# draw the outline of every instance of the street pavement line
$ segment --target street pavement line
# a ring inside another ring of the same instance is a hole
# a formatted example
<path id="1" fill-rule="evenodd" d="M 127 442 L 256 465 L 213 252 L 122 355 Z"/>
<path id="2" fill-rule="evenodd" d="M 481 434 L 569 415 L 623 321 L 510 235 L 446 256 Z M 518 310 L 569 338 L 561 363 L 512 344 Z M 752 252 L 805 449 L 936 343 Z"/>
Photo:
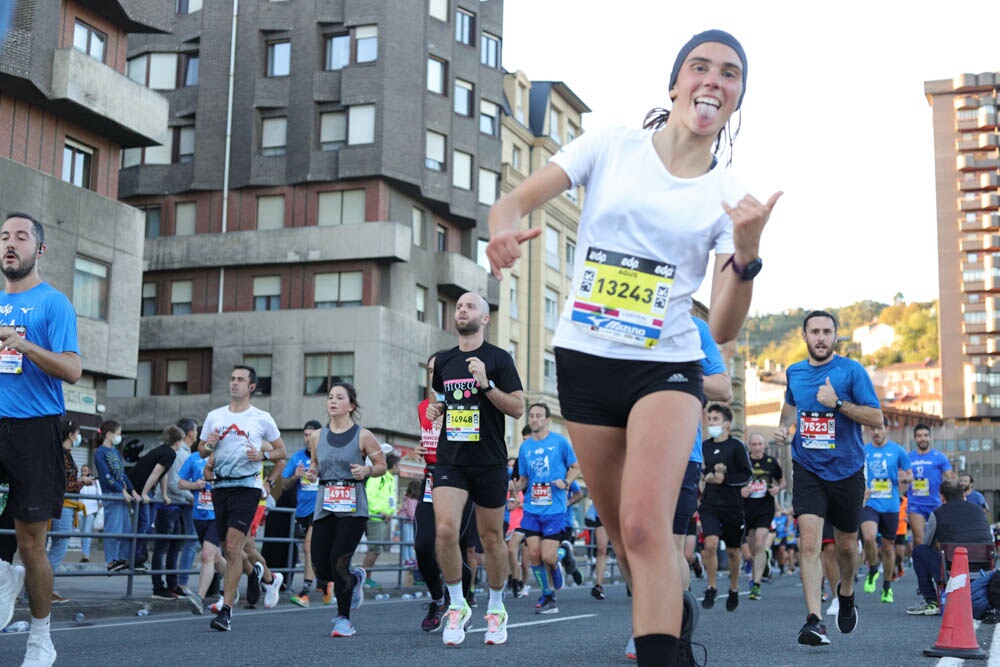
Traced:
<path id="1" fill-rule="evenodd" d="M 989 652 L 989 660 L 988 667 L 1000 667 L 1000 651 L 995 652 L 992 650 L 994 646 L 1000 647 L 1000 644 L 995 644 L 1000 638 L 1000 625 L 998 625 L 994 631 Z M 935 665 L 935 667 L 963 667 L 965 660 L 957 657 L 941 657 Z M 973 621 L 974 629 L 974 633 L 979 627 L 981 622 L 977 620 Z"/>
<path id="2" fill-rule="evenodd" d="M 989 651 L 988 667 L 1000 667 L 1000 640 L 1000 624 L 995 625 L 992 640 Z"/>
<path id="3" fill-rule="evenodd" d="M 537 621 L 508 624 L 507 629 L 514 628 L 541 625 L 587 618 L 598 616 L 596 614 L 583 614 L 579 615 L 546 619 Z M 478 633 L 485 633 L 487 628 L 477 628 L 467 631 L 467 634 Z"/>

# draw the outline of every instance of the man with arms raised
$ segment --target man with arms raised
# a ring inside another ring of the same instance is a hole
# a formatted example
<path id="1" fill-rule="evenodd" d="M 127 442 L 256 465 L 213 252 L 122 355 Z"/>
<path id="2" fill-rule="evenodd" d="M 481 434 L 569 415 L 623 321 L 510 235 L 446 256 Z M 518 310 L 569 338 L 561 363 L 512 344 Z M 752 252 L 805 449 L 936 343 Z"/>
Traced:
<path id="1" fill-rule="evenodd" d="M 838 588 L 839 611 L 837 617 L 838 629 L 845 634 L 853 632 L 859 617 L 854 605 L 853 578 L 857 569 L 857 535 L 865 491 L 863 425 L 875 427 L 882 423 L 883 417 L 873 385 L 865 369 L 857 362 L 834 353 L 837 337 L 837 323 L 833 315 L 823 311 L 812 311 L 804 318 L 802 335 L 807 345 L 808 359 L 791 365 L 786 371 L 787 387 L 778 429 L 773 438 L 779 445 L 791 441 L 793 465 L 793 507 L 800 531 L 799 545 L 803 590 L 807 607 L 807 619 L 798 636 L 798 643 L 817 646 L 830 644 L 825 626 L 821 621 L 821 590 L 823 574 L 820 555 L 824 520 L 833 524 L 841 582 Z M 794 438 L 789 439 L 789 431 L 795 425 Z"/>
<path id="2" fill-rule="evenodd" d="M 425 416 L 432 421 L 444 413 L 444 425 L 440 435 L 433 491 L 437 554 L 451 603 L 445 617 L 444 644 L 457 645 L 464 641 L 466 627 L 471 619 L 471 609 L 461 593 L 462 563 L 459 545 L 460 525 L 464 506 L 470 496 L 475 505 L 476 520 L 486 558 L 487 575 L 490 590 L 485 644 L 503 644 L 506 640 L 507 613 L 501 601 L 508 570 L 506 546 L 503 539 L 503 522 L 508 486 L 507 453 L 504 436 L 505 416 L 520 418 L 524 412 L 521 382 L 510 354 L 484 341 L 485 329 L 490 319 L 488 303 L 479 294 L 465 293 L 457 301 L 455 319 L 460 345 L 436 356 L 432 384 L 434 391 L 444 395 L 444 401 L 430 402 Z"/>

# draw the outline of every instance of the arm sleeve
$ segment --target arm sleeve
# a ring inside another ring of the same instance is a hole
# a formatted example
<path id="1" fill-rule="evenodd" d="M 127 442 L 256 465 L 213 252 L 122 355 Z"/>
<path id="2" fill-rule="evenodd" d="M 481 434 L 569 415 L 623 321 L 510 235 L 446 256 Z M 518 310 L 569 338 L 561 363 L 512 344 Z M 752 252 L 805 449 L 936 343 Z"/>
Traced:
<path id="1" fill-rule="evenodd" d="M 881 407 L 872 382 L 867 372 L 859 365 L 854 365 L 853 380 L 850 395 L 851 402 L 860 405 L 877 408 Z"/>
<path id="2" fill-rule="evenodd" d="M 77 335 L 77 323 L 76 314 L 68 298 L 61 294 L 57 294 L 57 298 L 50 299 L 47 310 L 48 320 L 47 336 L 50 351 L 57 353 L 69 352 L 80 353 Z"/>
<path id="3" fill-rule="evenodd" d="M 300 454 L 296 453 L 290 457 L 283 469 L 282 474 L 283 479 L 292 477 L 298 464 L 300 463 Z"/>
<path id="4" fill-rule="evenodd" d="M 731 450 L 729 457 L 731 465 L 727 466 L 724 483 L 729 486 L 743 486 L 749 482 L 752 477 L 752 468 L 747 449 L 745 445 L 737 439 Z"/>
<path id="5" fill-rule="evenodd" d="M 693 317 L 693 320 L 698 328 L 701 341 L 701 348 L 706 357 L 701 360 L 703 371 L 703 375 L 707 376 L 726 373 L 728 369 L 725 363 L 718 347 L 711 335 L 708 324 L 699 318 Z"/>
<path id="6" fill-rule="evenodd" d="M 501 350 L 497 360 L 497 376 L 494 381 L 497 387 L 507 394 L 519 391 L 523 391 L 523 387 L 512 358 L 507 352 Z"/>
<path id="7" fill-rule="evenodd" d="M 563 147 L 554 155 L 550 158 L 549 162 L 558 166 L 566 173 L 571 182 L 572 186 L 586 185 L 602 152 L 608 143 L 612 130 L 607 129 L 590 130 Z"/>
<path id="8" fill-rule="evenodd" d="M 784 399 L 786 404 L 793 406 L 797 406 L 791 389 L 791 385 L 790 368 L 786 372 L 786 388 L 785 395 Z"/>

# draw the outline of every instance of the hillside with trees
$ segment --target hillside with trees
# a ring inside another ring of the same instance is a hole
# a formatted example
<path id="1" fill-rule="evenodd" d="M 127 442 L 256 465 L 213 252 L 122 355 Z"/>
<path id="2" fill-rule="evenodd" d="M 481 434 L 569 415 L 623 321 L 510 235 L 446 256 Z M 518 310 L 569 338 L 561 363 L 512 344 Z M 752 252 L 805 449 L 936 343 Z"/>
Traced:
<path id="1" fill-rule="evenodd" d="M 866 365 L 881 367 L 900 362 L 910 363 L 938 359 L 937 302 L 923 303 L 914 302 L 906 303 L 902 294 L 898 294 L 891 305 L 867 300 L 839 308 L 825 308 L 838 318 L 840 341 L 837 353 L 857 359 Z M 785 367 L 806 357 L 806 347 L 801 335 L 802 321 L 808 311 L 798 308 L 774 314 L 757 315 L 748 318 L 741 333 L 740 342 L 741 351 L 763 368 L 768 361 Z M 854 328 L 877 322 L 892 326 L 895 331 L 895 340 L 892 346 L 884 348 L 869 356 L 861 357 L 859 346 L 850 342 Z"/>

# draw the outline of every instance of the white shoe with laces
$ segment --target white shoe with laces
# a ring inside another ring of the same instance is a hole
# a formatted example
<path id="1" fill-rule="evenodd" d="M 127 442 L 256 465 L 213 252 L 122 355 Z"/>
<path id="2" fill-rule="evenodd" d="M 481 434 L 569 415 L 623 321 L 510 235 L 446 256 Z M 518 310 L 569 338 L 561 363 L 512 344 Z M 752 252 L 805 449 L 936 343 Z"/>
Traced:
<path id="1" fill-rule="evenodd" d="M 279 600 L 280 588 L 283 582 L 283 574 L 278 572 L 272 572 L 272 582 L 268 584 L 262 582 L 262 587 L 265 589 L 264 602 L 264 608 L 272 608 L 277 605 Z"/>
<path id="2" fill-rule="evenodd" d="M 57 653 L 52 643 L 50 635 L 46 634 L 29 634 L 27 645 L 27 649 L 21 667 L 51 667 L 55 662 Z"/>
<path id="3" fill-rule="evenodd" d="M 212 613 L 217 614 L 220 612 L 224 604 L 224 595 L 220 594 L 219 600 L 211 605 L 209 608 Z M 240 597 L 238 589 L 233 604 L 233 609 L 235 609 L 236 604 L 238 604 Z"/>
<path id="4" fill-rule="evenodd" d="M 25 571 L 22 565 L 12 565 L 0 559 L 0 621 L 0 628 L 7 627 L 13 615 L 17 598 L 23 586 L 25 575 Z"/>

